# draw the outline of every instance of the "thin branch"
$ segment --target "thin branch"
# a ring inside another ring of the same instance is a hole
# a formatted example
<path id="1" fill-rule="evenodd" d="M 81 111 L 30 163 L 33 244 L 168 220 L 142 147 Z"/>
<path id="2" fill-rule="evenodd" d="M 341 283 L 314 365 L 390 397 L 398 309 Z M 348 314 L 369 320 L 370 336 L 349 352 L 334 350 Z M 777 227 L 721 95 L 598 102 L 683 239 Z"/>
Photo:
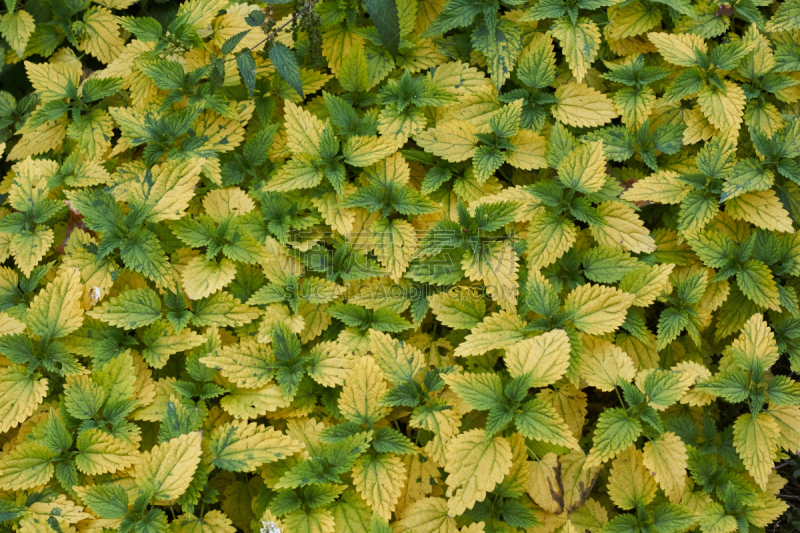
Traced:
<path id="1" fill-rule="evenodd" d="M 306 7 L 296 14 L 288 21 L 283 25 L 269 34 L 261 41 L 252 47 L 251 46 L 250 51 L 253 51 L 260 46 L 264 44 L 283 30 L 293 22 L 302 16 L 313 7 L 320 0 L 312 0 Z M 235 59 L 236 58 L 231 58 L 225 61 L 227 62 Z"/>

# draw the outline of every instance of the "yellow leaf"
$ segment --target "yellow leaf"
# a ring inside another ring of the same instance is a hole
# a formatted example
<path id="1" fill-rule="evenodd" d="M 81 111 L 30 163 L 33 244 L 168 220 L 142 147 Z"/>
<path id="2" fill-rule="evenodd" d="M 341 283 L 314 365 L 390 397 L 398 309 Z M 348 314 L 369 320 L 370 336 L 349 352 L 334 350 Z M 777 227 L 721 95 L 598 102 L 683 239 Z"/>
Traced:
<path id="1" fill-rule="evenodd" d="M 711 371 L 701 364 L 687 360 L 679 363 L 670 369 L 681 373 L 681 382 L 691 386 L 706 380 L 712 376 Z M 679 402 L 691 406 L 704 406 L 713 403 L 715 397 L 709 393 L 693 388 L 684 393 Z"/>
<path id="2" fill-rule="evenodd" d="M 26 61 L 25 66 L 28 77 L 34 88 L 39 99 L 46 102 L 50 100 L 68 98 L 67 87 L 71 85 L 76 88 L 78 87 L 78 82 L 81 75 L 81 71 L 71 65 L 64 63 L 34 63 Z"/>
<path id="3" fill-rule="evenodd" d="M 305 448 L 305 444 L 295 440 L 271 427 L 243 421 L 233 421 L 215 428 L 211 433 L 209 447 L 212 462 L 215 466 L 231 472 L 253 472 L 264 463 L 271 463 L 289 457 Z"/>
<path id="4" fill-rule="evenodd" d="M 355 214 L 352 209 L 340 207 L 342 199 L 334 192 L 329 192 L 318 198 L 312 199 L 312 203 L 320 212 L 326 223 L 336 232 L 342 235 L 346 235 L 353 230 L 355 218 Z M 356 190 L 353 188 L 348 189 L 346 184 L 345 195 L 351 194 Z"/>
<path id="5" fill-rule="evenodd" d="M 552 108 L 552 113 L 555 118 L 564 124 L 576 127 L 589 127 L 600 126 L 609 122 L 618 116 L 612 101 L 604 94 L 584 84 L 573 82 L 557 87 L 555 94 L 557 102 Z"/>
<path id="6" fill-rule="evenodd" d="M 528 387 L 545 387 L 557 381 L 565 374 L 570 362 L 570 352 L 571 348 L 569 338 L 564 330 L 556 329 L 539 336 L 516 343 L 506 348 L 504 360 L 509 372 L 512 377 L 517 378 L 528 375 L 526 383 Z"/>
<path id="7" fill-rule="evenodd" d="M 142 357 L 153 369 L 159 369 L 165 366 L 170 356 L 176 353 L 189 350 L 205 343 L 205 338 L 189 328 L 184 328 L 181 332 L 176 332 L 173 327 L 165 321 L 158 321 L 142 332 L 142 338 L 147 342 L 146 347 L 142 351 Z"/>
<path id="8" fill-rule="evenodd" d="M 318 383 L 326 387 L 334 387 L 343 385 L 356 362 L 356 357 L 351 357 L 347 346 L 338 342 L 332 342 L 326 341 L 316 345 L 309 351 L 309 356 L 313 362 L 308 370 L 308 375 Z"/>
<path id="9" fill-rule="evenodd" d="M 6 40 L 19 57 L 23 57 L 26 46 L 35 28 L 35 21 L 32 15 L 26 11 L 21 9 L 15 12 L 13 10 L 8 12 L 0 18 L 0 33 Z"/>
<path id="10" fill-rule="evenodd" d="M 465 252 L 462 261 L 465 274 L 471 281 L 482 281 L 488 294 L 503 307 L 509 309 L 515 307 L 517 303 L 518 285 L 518 262 L 515 250 L 510 241 L 496 241 L 480 246 L 479 255 L 475 256 L 471 249 Z"/>
<path id="11" fill-rule="evenodd" d="M 225 14 L 215 17 L 212 24 L 213 34 L 213 43 L 220 47 L 230 38 L 244 31 L 251 30 L 232 51 L 234 54 L 246 48 L 249 49 L 253 48 L 261 42 L 264 36 L 259 32 L 252 31 L 245 19 L 251 12 L 257 9 L 256 5 L 245 3 L 233 3 L 225 9 Z"/>
<path id="12" fill-rule="evenodd" d="M 569 382 L 554 389 L 543 389 L 537 394 L 537 398 L 551 405 L 559 416 L 564 420 L 573 435 L 581 435 L 587 413 L 587 395 Z"/>
<path id="13" fill-rule="evenodd" d="M 394 281 L 398 281 L 406 270 L 417 247 L 414 228 L 410 223 L 402 219 L 391 220 L 382 218 L 375 221 L 370 227 L 370 231 L 373 236 L 372 249 L 378 260 L 383 266 Z"/>
<path id="14" fill-rule="evenodd" d="M 620 381 L 630 382 L 636 375 L 636 370 L 630 357 L 617 346 L 603 339 L 583 335 L 582 339 L 583 343 L 583 351 L 581 355 L 581 375 L 589 385 L 604 391 L 613 391 Z"/>
<path id="15" fill-rule="evenodd" d="M 555 217 L 543 211 L 533 219 L 528 228 L 527 240 L 528 246 L 526 250 L 527 257 L 530 268 L 541 269 L 551 264 L 560 258 L 572 247 L 577 237 L 577 231 L 573 223 L 562 217 Z"/>
<path id="16" fill-rule="evenodd" d="M 351 165 L 359 167 L 363 167 L 374 164 L 382 160 L 396 152 L 397 148 L 397 144 L 386 137 L 368 136 L 351 136 L 343 143 L 342 150 L 345 162 Z"/>
<path id="17" fill-rule="evenodd" d="M 288 135 L 288 145 L 290 150 L 295 154 L 304 154 L 316 157 L 321 157 L 319 146 L 325 126 L 319 119 L 301 107 L 289 102 L 285 103 L 284 125 Z"/>
<path id="18" fill-rule="evenodd" d="M 70 271 L 62 270 L 59 276 L 38 293 L 31 303 L 26 318 L 32 334 L 50 339 L 61 338 L 80 328 L 83 322 L 83 310 L 81 304 L 83 293 L 83 288 L 80 282 L 80 272 L 74 269 Z"/>
<path id="19" fill-rule="evenodd" d="M 33 441 L 23 441 L 11 450 L 4 453 L 0 463 L 0 487 L 6 490 L 25 490 L 46 484 L 52 477 L 54 473 L 54 466 L 51 460 L 56 454 L 41 444 Z"/>
<path id="20" fill-rule="evenodd" d="M 103 63 L 108 64 L 114 61 L 124 50 L 124 41 L 120 34 L 120 28 L 116 18 L 108 8 L 92 6 L 84 14 L 82 24 L 78 23 L 80 30 L 80 45 L 84 51 L 94 56 Z"/>
<path id="21" fill-rule="evenodd" d="M 8 155 L 8 160 L 17 160 L 34 155 L 41 154 L 50 150 L 56 150 L 61 147 L 64 140 L 69 120 L 66 115 L 55 120 L 49 121 L 30 132 L 23 134 L 21 139 L 17 143 L 11 150 Z"/>
<path id="22" fill-rule="evenodd" d="M 633 186 L 625 191 L 619 198 L 630 202 L 647 201 L 668 204 L 679 204 L 690 191 L 689 186 L 676 178 L 680 175 L 676 172 L 666 170 L 662 170 L 636 181 Z"/>
<path id="23" fill-rule="evenodd" d="M 565 310 L 574 311 L 573 322 L 577 328 L 586 333 L 594 335 L 600 335 L 611 332 L 618 328 L 625 320 L 625 312 L 633 303 L 635 296 L 611 287 L 587 283 L 576 288 L 567 295 L 565 302 Z"/>
<path id="24" fill-rule="evenodd" d="M 656 439 L 646 442 L 643 449 L 643 463 L 653 474 L 655 480 L 661 487 L 671 502 L 676 503 L 681 501 L 686 486 L 688 457 L 686 450 L 686 446 L 681 439 L 674 432 L 665 432 Z"/>
<path id="25" fill-rule="evenodd" d="M 796 406 L 778 406 L 770 405 L 769 409 L 766 411 L 776 422 L 780 431 L 779 441 L 782 448 L 793 453 L 800 451 L 800 407 Z"/>
<path id="26" fill-rule="evenodd" d="M 762 490 L 766 490 L 768 479 L 774 464 L 775 454 L 779 446 L 780 428 L 777 421 L 764 411 L 754 416 L 748 413 L 739 416 L 734 425 L 734 444 L 739 455 L 748 471 Z"/>
<path id="27" fill-rule="evenodd" d="M 644 3 L 637 0 L 621 7 L 617 6 L 611 6 L 608 11 L 609 13 L 609 22 L 604 31 L 605 36 L 610 40 L 615 41 L 640 35 L 657 25 L 661 20 L 661 10 L 655 5 L 648 3 Z"/>
<path id="28" fill-rule="evenodd" d="M 254 419 L 265 415 L 269 412 L 273 412 L 281 408 L 287 407 L 289 403 L 284 397 L 280 388 L 276 385 L 272 383 L 258 389 L 250 389 L 234 388 L 229 395 L 224 396 L 220 401 L 220 406 L 229 414 L 238 419 Z"/>
<path id="29" fill-rule="evenodd" d="M 342 415 L 349 421 L 363 424 L 377 421 L 388 412 L 388 408 L 380 404 L 388 389 L 383 373 L 373 358 L 369 356 L 361 356 L 355 363 L 347 378 L 338 403 Z"/>
<path id="30" fill-rule="evenodd" d="M 748 504 L 744 512 L 744 515 L 750 523 L 756 526 L 767 530 L 767 526 L 771 524 L 788 510 L 789 506 L 786 502 L 774 495 L 762 493 L 756 493 L 756 502 Z"/>
<path id="31" fill-rule="evenodd" d="M 364 92 L 368 91 L 378 80 L 371 79 L 363 46 L 360 42 L 359 45 L 352 47 L 346 55 L 341 59 L 341 64 L 338 76 L 339 83 L 345 91 Z"/>
<path id="32" fill-rule="evenodd" d="M 472 123 L 461 120 L 453 120 L 438 124 L 436 128 L 427 130 L 417 135 L 414 139 L 418 145 L 428 152 L 452 162 L 460 162 L 472 157 L 476 149 L 478 140 L 475 134 L 479 131 Z"/>
<path id="33" fill-rule="evenodd" d="M 635 253 L 650 253 L 655 251 L 656 245 L 647 228 L 631 206 L 622 202 L 612 201 L 607 201 L 600 204 L 597 209 L 597 214 L 603 218 L 604 223 L 600 225 L 591 225 L 592 234 L 599 244 L 613 248 L 623 249 Z"/>
<path id="34" fill-rule="evenodd" d="M 149 204 L 155 204 L 148 216 L 148 220 L 152 222 L 160 222 L 166 220 L 178 220 L 184 216 L 190 201 L 193 197 L 205 159 L 199 158 L 193 158 L 182 161 L 170 161 L 156 166 L 151 169 L 154 179 L 153 185 L 146 193 L 146 197 Z"/>
<path id="35" fill-rule="evenodd" d="M 693 108 L 684 110 L 684 119 L 686 126 L 683 136 L 683 144 L 686 145 L 694 144 L 701 141 L 706 141 L 721 133 L 716 127 L 712 125 L 700 109 L 698 105 Z"/>
<path id="36" fill-rule="evenodd" d="M 642 452 L 631 445 L 625 450 L 619 453 L 612 463 L 608 485 L 609 496 L 616 506 L 625 510 L 635 509 L 638 505 L 646 505 L 652 501 L 656 493 L 656 482 L 644 466 Z"/>
<path id="37" fill-rule="evenodd" d="M 445 465 L 445 454 L 446 446 L 458 432 L 461 424 L 460 417 L 451 406 L 437 401 L 431 408 L 417 409 L 410 418 L 409 425 L 413 427 L 425 429 L 432 432 L 434 436 L 425 446 L 426 455 L 441 465 Z"/>
<path id="38" fill-rule="evenodd" d="M 196 256 L 184 267 L 181 278 L 186 295 L 191 299 L 195 300 L 203 298 L 212 294 L 228 285 L 236 275 L 236 263 L 230 259 L 224 258 L 218 262 L 207 262 L 204 256 Z"/>
<path id="39" fill-rule="evenodd" d="M 529 459 L 529 454 L 524 435 L 518 431 L 508 436 L 512 451 L 512 464 L 510 472 L 506 476 L 501 483 L 496 486 L 493 492 L 506 495 L 506 497 L 515 498 L 522 496 L 526 491 L 526 487 L 530 484 L 531 471 L 533 464 Z"/>
<path id="40" fill-rule="evenodd" d="M 287 255 L 285 247 L 272 237 L 268 236 L 265 242 L 265 250 L 262 259 L 262 267 L 266 276 L 269 281 L 283 285 L 286 281 L 288 276 L 301 276 L 303 272 L 303 266 L 297 259 Z"/>
<path id="41" fill-rule="evenodd" d="M 67 270 L 79 269 L 84 288 L 82 303 L 84 309 L 89 309 L 94 305 L 99 303 L 109 292 L 113 284 L 113 279 L 119 272 L 116 262 L 110 257 L 101 259 L 89 251 L 93 245 L 97 245 L 97 241 L 88 233 L 76 227 L 72 232 L 65 248 L 66 254 L 63 259 L 63 265 Z"/>
<path id="42" fill-rule="evenodd" d="M 203 206 L 205 213 L 216 222 L 220 222 L 230 215 L 238 216 L 246 214 L 255 209 L 255 204 L 246 192 L 238 187 L 230 187 L 211 191 L 203 198 Z"/>
<path id="43" fill-rule="evenodd" d="M 736 220 L 745 220 L 763 229 L 789 233 L 795 233 L 789 213 L 784 208 L 775 191 L 771 189 L 743 194 L 725 202 L 725 212 L 732 218 Z"/>
<path id="44" fill-rule="evenodd" d="M 455 518 L 451 516 L 448 507 L 448 501 L 442 498 L 423 498 L 406 508 L 397 522 L 393 525 L 394 533 L 458 533 Z"/>
<path id="45" fill-rule="evenodd" d="M 606 181 L 607 175 L 607 163 L 603 149 L 603 140 L 593 142 L 583 145 L 572 151 L 559 163 L 557 168 L 558 179 L 566 186 L 579 192 L 587 194 L 600 191 Z"/>
<path id="46" fill-rule="evenodd" d="M 508 311 L 501 311 L 492 314 L 479 323 L 456 349 L 454 355 L 460 357 L 475 355 L 483 355 L 489 351 L 504 348 L 512 345 L 516 342 L 526 338 L 522 330 L 525 325 L 516 312 Z"/>
<path id="47" fill-rule="evenodd" d="M 134 471 L 137 486 L 146 493 L 151 491 L 155 498 L 161 500 L 170 500 L 178 497 L 185 492 L 191 483 L 202 453 L 200 432 L 192 432 L 172 439 L 162 444 L 155 446 L 149 451 L 142 453 Z"/>
<path id="48" fill-rule="evenodd" d="M 637 371 L 648 368 L 654 368 L 658 366 L 660 361 L 659 356 L 656 350 L 656 338 L 654 334 L 648 331 L 645 335 L 645 340 L 639 339 L 631 335 L 624 333 L 619 333 L 616 338 L 615 342 L 633 361 Z"/>
<path id="49" fill-rule="evenodd" d="M 438 292 L 429 298 L 431 310 L 440 322 L 448 327 L 455 329 L 470 329 L 482 321 L 485 314 L 485 301 L 482 295 L 461 286 L 456 286 L 447 291 Z"/>
<path id="50" fill-rule="evenodd" d="M 226 152 L 233 151 L 244 139 L 244 129 L 253 114 L 255 107 L 253 100 L 249 100 L 233 106 L 233 116 L 220 114 L 208 109 L 202 112 L 193 125 L 197 136 L 207 138 L 205 143 L 199 150 L 212 150 L 218 152 Z"/>
<path id="51" fill-rule="evenodd" d="M 253 339 L 246 339 L 242 338 L 240 343 L 224 347 L 198 359 L 199 362 L 204 364 L 210 368 L 215 368 L 227 379 L 242 388 L 260 388 L 272 381 L 273 371 L 270 366 L 274 359 L 274 355 L 271 348 L 267 345 L 258 343 Z"/>
<path id="52" fill-rule="evenodd" d="M 578 19 L 575 25 L 569 17 L 559 17 L 551 28 L 552 36 L 558 39 L 565 57 L 575 79 L 579 83 L 583 81 L 592 63 L 596 58 L 600 48 L 601 36 L 599 29 L 595 22 L 585 17 Z"/>
<path id="53" fill-rule="evenodd" d="M 707 46 L 702 38 L 696 35 L 688 33 L 673 34 L 663 33 L 649 33 L 648 38 L 656 47 L 665 60 L 679 66 L 694 67 L 697 63 L 695 50 L 705 53 L 709 52 Z"/>
<path id="54" fill-rule="evenodd" d="M 645 266 L 635 270 L 625 275 L 620 282 L 618 288 L 627 293 L 632 294 L 636 297 L 632 304 L 633 306 L 642 307 L 648 307 L 654 303 L 656 299 L 662 291 L 667 293 L 671 292 L 671 286 L 669 283 L 669 276 L 676 265 L 670 264 L 659 264 L 651 267 Z"/>
<path id="55" fill-rule="evenodd" d="M 306 301 L 302 301 L 298 309 L 298 315 L 302 317 L 304 321 L 304 328 L 300 334 L 302 343 L 307 343 L 318 336 L 330 326 L 332 322 L 331 318 L 327 311 L 328 304 L 313 303 Z"/>
<path id="56" fill-rule="evenodd" d="M 293 533 L 335 533 L 335 522 L 331 511 L 325 508 L 317 508 L 309 511 L 302 510 L 296 511 L 284 517 L 283 521 L 286 525 L 286 531 Z"/>
<path id="57" fill-rule="evenodd" d="M 350 29 L 348 25 L 336 24 L 323 33 L 323 37 L 322 50 L 324 57 L 328 60 L 328 64 L 331 71 L 338 76 L 343 62 L 343 58 L 349 55 L 351 51 L 356 48 L 363 47 L 364 40 L 354 29 Z"/>
<path id="58" fill-rule="evenodd" d="M 564 509 L 564 490 L 561 477 L 561 466 L 558 461 L 558 456 L 553 453 L 547 453 L 539 461 L 533 461 L 530 479 L 526 490 L 535 503 L 550 514 L 561 514 Z"/>
<path id="59" fill-rule="evenodd" d="M 358 460 L 352 471 L 354 486 L 376 514 L 387 520 L 391 518 L 392 513 L 396 506 L 406 482 L 406 468 L 399 456 L 392 454 L 385 453 L 373 456 L 365 455 Z"/>
<path id="60" fill-rule="evenodd" d="M 451 515 L 459 515 L 485 499 L 488 492 L 508 474 L 512 465 L 512 452 L 508 441 L 500 436 L 488 437 L 483 429 L 474 429 L 454 437 L 447 446 L 445 469 L 448 474 L 447 483 L 448 509 Z"/>
<path id="61" fill-rule="evenodd" d="M 85 115 L 82 115 L 78 120 L 71 122 L 67 129 L 66 133 L 68 137 L 77 141 L 79 149 L 89 158 L 102 157 L 111 145 L 111 139 L 113 135 L 114 122 L 111 117 L 106 111 L 99 109 L 94 109 Z"/>
<path id="62" fill-rule="evenodd" d="M 0 312 L 0 336 L 9 335 L 14 335 L 23 333 L 27 327 L 27 324 L 11 316 L 6 312 Z"/>
<path id="63" fill-rule="evenodd" d="M 218 510 L 214 510 L 208 512 L 201 518 L 190 513 L 178 516 L 173 523 L 174 533 L 236 533 L 236 529 L 229 518 L 225 514 Z"/>
<path id="64" fill-rule="evenodd" d="M 754 369 L 758 366 L 761 370 L 767 370 L 778 360 L 779 354 L 774 335 L 772 330 L 766 322 L 762 313 L 756 313 L 749 318 L 742 328 L 742 334 L 730 345 L 730 352 L 735 363 L 740 367 L 746 370 Z"/>
<path id="65" fill-rule="evenodd" d="M 91 428 L 83 431 L 78 435 L 77 442 L 78 453 L 75 457 L 75 462 L 78 469 L 86 475 L 95 475 L 114 472 L 125 469 L 134 464 L 138 455 L 134 446 L 128 442 L 119 439 L 96 428 Z"/>
<path id="66" fill-rule="evenodd" d="M 608 513 L 603 505 L 590 497 L 580 507 L 569 514 L 569 520 L 572 525 L 576 527 L 578 532 L 586 530 L 592 533 L 599 533 L 608 522 Z"/>
<path id="67" fill-rule="evenodd" d="M 515 167 L 524 170 L 529 170 L 543 168 L 547 167 L 546 155 L 547 139 L 541 135 L 526 129 L 519 129 L 517 133 L 508 139 L 509 143 L 514 146 L 505 152 L 505 161 Z"/>
<path id="68" fill-rule="evenodd" d="M 710 123 L 717 128 L 725 132 L 739 129 L 743 118 L 746 99 L 743 89 L 737 84 L 729 80 L 724 80 L 725 89 L 724 91 L 715 86 L 707 85 L 701 90 L 697 98 L 698 105 Z"/>
<path id="69" fill-rule="evenodd" d="M 23 230 L 18 233 L 13 234 L 9 249 L 14 258 L 17 265 L 20 270 L 24 275 L 29 276 L 34 269 L 47 254 L 54 241 L 54 233 L 52 229 L 43 225 L 37 225 L 33 231 Z"/>
<path id="70" fill-rule="evenodd" d="M 600 466 L 586 467 L 587 456 L 581 450 L 573 451 L 558 458 L 561 465 L 562 482 L 564 490 L 564 511 L 570 513 L 582 506 L 586 501 L 593 488 L 602 467 Z"/>
<path id="71" fill-rule="evenodd" d="M 432 493 L 434 487 L 441 485 L 440 474 L 435 462 L 431 460 L 422 453 L 411 454 L 402 457 L 408 471 L 407 482 L 401 490 L 401 497 L 395 510 L 398 515 L 402 515 L 404 509 L 416 502 L 428 496 Z"/>

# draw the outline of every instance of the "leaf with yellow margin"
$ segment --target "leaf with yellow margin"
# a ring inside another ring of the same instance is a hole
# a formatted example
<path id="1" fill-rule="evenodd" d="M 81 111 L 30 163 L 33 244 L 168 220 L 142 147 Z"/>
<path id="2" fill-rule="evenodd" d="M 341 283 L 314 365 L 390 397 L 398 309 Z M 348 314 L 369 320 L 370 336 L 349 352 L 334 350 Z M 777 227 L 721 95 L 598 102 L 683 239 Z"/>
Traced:
<path id="1" fill-rule="evenodd" d="M 474 429 L 454 437 L 447 445 L 445 471 L 449 474 L 447 480 L 447 507 L 451 515 L 458 515 L 485 499 L 488 492 L 508 474 L 512 465 L 512 452 L 508 441 L 502 436 L 487 437 L 484 429 Z"/>
<path id="2" fill-rule="evenodd" d="M 686 486 L 688 457 L 686 450 L 686 446 L 681 439 L 674 432 L 665 432 L 656 439 L 646 442 L 643 449 L 643 465 L 652 472 L 655 480 L 664 491 L 671 502 L 676 503 L 681 501 Z"/>
<path id="3" fill-rule="evenodd" d="M 141 455 L 135 467 L 134 476 L 137 486 L 146 493 L 152 493 L 155 499 L 166 500 L 175 499 L 185 492 L 191 483 L 202 453 L 200 432 L 187 433 L 156 446 Z"/>

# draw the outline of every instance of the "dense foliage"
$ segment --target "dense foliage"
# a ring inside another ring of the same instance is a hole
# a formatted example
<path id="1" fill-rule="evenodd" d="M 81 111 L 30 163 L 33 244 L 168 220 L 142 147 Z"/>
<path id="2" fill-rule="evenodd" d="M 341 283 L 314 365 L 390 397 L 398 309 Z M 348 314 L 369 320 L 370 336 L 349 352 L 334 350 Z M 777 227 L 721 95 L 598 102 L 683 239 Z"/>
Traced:
<path id="1" fill-rule="evenodd" d="M 679 0 L 301 0 L 260 5 L 213 0 L 160 3 L 143 0 L 6 0 L 1 17 L 0 153 L 5 157 L 0 193 L 0 530 L 29 533 L 104 532 L 527 533 L 753 533 L 800 528 L 800 513 L 790 509 L 800 495 L 800 385 L 790 377 L 800 364 L 800 2 Z"/>

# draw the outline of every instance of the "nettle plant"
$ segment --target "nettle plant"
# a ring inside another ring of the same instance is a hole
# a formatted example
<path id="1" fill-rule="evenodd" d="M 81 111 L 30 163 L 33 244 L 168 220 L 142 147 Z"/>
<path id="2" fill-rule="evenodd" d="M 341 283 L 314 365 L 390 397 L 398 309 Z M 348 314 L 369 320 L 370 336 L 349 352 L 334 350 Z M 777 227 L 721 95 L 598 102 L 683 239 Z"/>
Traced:
<path id="1" fill-rule="evenodd" d="M 798 481 L 782 474 L 800 447 L 800 268 L 800 3 L 745 0 L 279 0 L 272 2 L 108 0 L 6 0 L 0 15 L 0 155 L 0 530 L 21 532 L 226 533 L 765 533 L 797 529 Z"/>

